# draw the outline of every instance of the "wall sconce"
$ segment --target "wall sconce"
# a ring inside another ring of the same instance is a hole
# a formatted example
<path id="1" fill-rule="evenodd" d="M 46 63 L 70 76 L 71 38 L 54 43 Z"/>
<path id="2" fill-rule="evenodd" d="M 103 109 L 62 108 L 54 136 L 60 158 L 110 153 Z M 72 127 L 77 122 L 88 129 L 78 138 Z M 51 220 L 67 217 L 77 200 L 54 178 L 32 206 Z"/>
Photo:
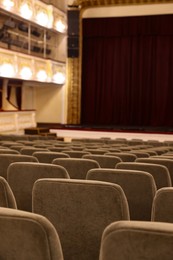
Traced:
<path id="1" fill-rule="evenodd" d="M 29 20 L 29 18 L 30 20 L 33 14 L 32 2 L 28 1 L 21 1 L 19 5 L 19 9 L 20 15 L 24 18 Z"/>
<path id="2" fill-rule="evenodd" d="M 44 69 L 40 69 L 37 73 L 36 76 L 38 81 L 45 82 L 46 82 L 48 77 L 47 73 Z"/>
<path id="3" fill-rule="evenodd" d="M 10 63 L 10 61 L 5 61 L 1 64 L 0 65 L 0 76 L 5 77 L 14 77 L 15 75 L 15 69 L 13 65 L 13 64 Z"/>
<path id="4" fill-rule="evenodd" d="M 26 80 L 32 80 L 33 74 L 34 69 L 33 62 L 32 58 L 28 58 L 27 56 L 21 55 L 19 56 L 17 56 L 18 73 L 18 77 L 23 79 Z"/>
<path id="5" fill-rule="evenodd" d="M 61 84 L 61 85 L 65 83 L 65 78 L 66 80 L 65 73 L 65 68 L 62 64 L 52 63 L 52 80 L 54 83 Z"/>
<path id="6" fill-rule="evenodd" d="M 31 79 L 33 74 L 32 75 L 32 71 L 30 67 L 23 65 L 23 66 L 20 71 L 19 74 L 20 75 L 22 79 L 28 80 Z"/>
<path id="7" fill-rule="evenodd" d="M 61 20 L 56 20 L 55 24 L 56 30 L 62 33 L 65 33 L 66 31 L 66 26 L 65 22 L 64 22 Z"/>
<path id="8" fill-rule="evenodd" d="M 36 23 L 37 23 L 42 26 L 50 28 L 52 25 L 53 18 L 52 15 L 52 8 L 49 6 L 41 2 L 36 2 L 38 3 L 34 5 L 35 13 L 35 19 Z"/>
<path id="9" fill-rule="evenodd" d="M 15 5 L 13 0 L 3 0 L 1 1 L 2 7 L 3 7 L 7 10 L 9 11 L 13 8 L 14 8 Z"/>
<path id="10" fill-rule="evenodd" d="M 7 53 L 9 52 L 2 49 L 2 52 L 0 49 L 0 76 L 5 77 L 14 77 L 16 73 L 16 63 L 14 55 L 11 53 Z"/>
<path id="11" fill-rule="evenodd" d="M 47 61 L 37 60 L 36 59 L 34 64 L 35 70 L 35 77 L 37 81 L 44 82 L 48 82 L 49 75 L 49 71 Z"/>
<path id="12" fill-rule="evenodd" d="M 67 29 L 67 23 L 65 14 L 59 10 L 55 8 L 53 8 L 53 14 L 54 20 L 53 25 L 54 29 L 61 33 L 65 33 Z"/>
<path id="13" fill-rule="evenodd" d="M 65 82 L 65 76 L 62 72 L 58 72 L 58 70 L 53 76 L 53 82 L 59 84 L 64 84 Z"/>

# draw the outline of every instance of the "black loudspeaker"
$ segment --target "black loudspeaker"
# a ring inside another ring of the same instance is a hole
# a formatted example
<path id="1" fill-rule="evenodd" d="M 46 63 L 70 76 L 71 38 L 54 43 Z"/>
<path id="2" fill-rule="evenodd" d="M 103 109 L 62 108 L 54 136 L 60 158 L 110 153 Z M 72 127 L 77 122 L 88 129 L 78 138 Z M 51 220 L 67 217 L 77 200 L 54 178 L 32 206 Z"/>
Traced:
<path id="1" fill-rule="evenodd" d="M 78 10 L 74 9 L 76 10 L 68 10 L 67 16 L 68 20 L 68 44 L 67 42 L 68 48 L 68 57 L 70 57 L 74 58 L 79 56 L 79 10 L 77 9 Z"/>

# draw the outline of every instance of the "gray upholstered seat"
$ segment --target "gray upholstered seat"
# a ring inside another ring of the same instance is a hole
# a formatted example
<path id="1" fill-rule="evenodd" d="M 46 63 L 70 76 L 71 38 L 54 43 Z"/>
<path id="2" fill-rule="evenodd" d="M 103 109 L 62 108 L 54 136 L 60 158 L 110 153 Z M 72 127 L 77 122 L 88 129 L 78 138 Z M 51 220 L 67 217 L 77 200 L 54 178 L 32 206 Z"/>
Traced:
<path id="1" fill-rule="evenodd" d="M 146 158 L 150 157 L 149 153 L 145 152 L 146 151 L 135 150 L 131 150 L 130 153 L 134 154 L 138 157 L 136 158 Z"/>
<path id="2" fill-rule="evenodd" d="M 172 248 L 173 242 L 173 224 L 139 221 L 119 221 L 111 224 L 104 230 L 102 237 L 101 247 L 99 260 L 143 260 L 141 259 L 150 260 L 173 260 L 173 252 Z"/>
<path id="3" fill-rule="evenodd" d="M 17 205 L 20 210 L 32 211 L 32 191 L 33 185 L 36 180 L 40 178 L 69 178 L 69 176 L 67 172 L 64 167 L 56 165 L 50 164 L 41 163 L 23 162 L 13 162 L 8 168 L 7 175 L 7 179 L 10 186 L 16 199 Z"/>
<path id="4" fill-rule="evenodd" d="M 116 152 L 112 152 L 112 154 L 110 151 L 109 153 L 105 153 L 105 155 L 109 155 L 113 156 L 113 155 L 117 157 L 121 158 L 122 161 L 126 161 L 129 162 L 127 161 L 131 162 L 136 160 L 137 158 L 137 156 L 136 155 L 129 152 L 130 153 L 126 152 L 119 152 L 121 153 Z"/>
<path id="5" fill-rule="evenodd" d="M 70 151 L 67 150 L 63 152 L 69 155 L 69 157 L 74 158 L 82 158 L 83 155 L 90 154 L 89 152 L 84 151 L 68 150 Z"/>
<path id="6" fill-rule="evenodd" d="M 17 209 L 16 200 L 10 186 L 9 185 L 6 179 L 0 176 L 0 207 L 12 208 Z"/>
<path id="7" fill-rule="evenodd" d="M 38 161 L 35 157 L 27 155 L 15 154 L 0 154 L 0 176 L 5 177 L 3 178 L 7 179 L 7 170 L 9 165 L 14 162 L 34 162 L 38 163 Z"/>
<path id="8" fill-rule="evenodd" d="M 127 200 L 122 189 L 119 185 L 95 181 L 55 179 L 41 179 L 35 182 L 33 190 L 33 212 L 40 214 L 48 218 L 55 227 L 58 232 L 62 246 L 64 258 L 70 260 L 96 260 L 99 256 L 99 251 L 102 232 L 107 225 L 114 221 L 125 219 L 125 220 L 129 220 L 129 214 Z"/>
<path id="9" fill-rule="evenodd" d="M 162 188 L 163 187 L 168 187 L 172 186 L 171 178 L 168 170 L 166 166 L 157 164 L 137 162 L 121 162 L 116 165 L 117 170 L 118 169 L 121 169 L 136 170 L 144 171 L 150 173 L 154 178 L 157 188 L 158 189 Z"/>
<path id="10" fill-rule="evenodd" d="M 166 166 L 169 172 L 171 179 L 173 185 L 173 160 L 169 159 L 159 158 L 148 157 L 150 158 L 140 158 L 136 159 L 136 162 L 138 162 L 151 163 L 158 164 Z"/>
<path id="11" fill-rule="evenodd" d="M 8 148 L 9 149 L 0 149 L 0 154 L 20 154 L 20 152 L 19 151 Z"/>
<path id="12" fill-rule="evenodd" d="M 93 168 L 98 168 L 100 167 L 98 163 L 99 162 L 94 161 L 94 160 L 78 158 L 56 158 L 58 159 L 54 159 L 52 163 L 54 164 L 63 166 L 67 171 L 69 174 L 70 178 L 75 179 L 86 179 L 86 175 L 88 171 L 89 170 Z"/>
<path id="13" fill-rule="evenodd" d="M 63 152 L 68 151 L 71 149 L 69 147 L 61 146 L 57 147 L 59 146 L 55 146 L 53 147 L 48 147 L 49 151 L 56 152 Z"/>
<path id="14" fill-rule="evenodd" d="M 40 163 L 52 163 L 53 160 L 57 158 L 67 158 L 71 157 L 69 155 L 62 152 L 58 152 L 44 151 L 46 152 L 41 151 L 39 152 L 35 152 L 34 151 L 33 156 L 37 158 Z"/>
<path id="15" fill-rule="evenodd" d="M 0 259 L 9 260 L 63 260 L 62 250 L 58 234 L 52 224 L 45 217 L 36 214 L 18 210 L 14 209 L 0 208 Z"/>
<path id="16" fill-rule="evenodd" d="M 106 153 L 107 151 L 104 149 L 94 148 L 96 149 L 92 148 L 86 148 L 83 150 L 91 154 L 96 154 L 100 155 L 98 154 L 102 155 Z"/>
<path id="17" fill-rule="evenodd" d="M 165 222 L 173 223 L 173 188 L 171 187 L 166 187 L 158 190 L 155 195 L 153 202 L 152 214 L 151 219 L 152 221 Z"/>
<path id="18" fill-rule="evenodd" d="M 32 155 L 34 152 L 39 151 L 50 151 L 46 148 L 37 148 L 33 146 L 34 147 L 22 147 L 20 151 L 21 154 L 24 155 Z"/>
<path id="19" fill-rule="evenodd" d="M 85 159 L 89 159 L 94 160 L 98 162 L 101 168 L 115 168 L 116 164 L 122 161 L 119 157 L 114 156 L 104 155 L 91 154 L 89 155 L 84 155 L 83 158 Z"/>
<path id="20" fill-rule="evenodd" d="M 156 187 L 154 179 L 152 175 L 146 172 L 134 170 L 109 169 L 103 169 L 93 169 L 88 171 L 86 178 L 90 180 L 96 180 L 108 182 L 115 183 L 121 186 L 126 196 L 129 205 L 130 217 L 131 220 L 140 220 L 147 221 L 151 220 L 151 216 L 152 204 L 154 196 L 156 191 Z"/>

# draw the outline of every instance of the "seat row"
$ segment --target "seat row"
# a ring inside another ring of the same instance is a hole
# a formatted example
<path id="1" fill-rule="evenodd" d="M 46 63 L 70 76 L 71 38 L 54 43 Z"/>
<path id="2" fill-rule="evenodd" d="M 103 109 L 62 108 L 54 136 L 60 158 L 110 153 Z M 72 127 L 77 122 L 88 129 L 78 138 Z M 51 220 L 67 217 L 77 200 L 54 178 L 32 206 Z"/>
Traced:
<path id="1" fill-rule="evenodd" d="M 72 260 L 76 259 L 89 260 L 110 260 L 119 259 L 123 260 L 130 259 L 136 260 L 141 259 L 148 259 L 160 260 L 164 259 L 171 260 L 173 256 L 172 250 L 173 236 L 173 223 L 171 214 L 169 221 L 165 221 L 163 212 L 167 214 L 166 205 L 170 208 L 167 203 L 173 200 L 173 188 L 163 188 L 158 191 L 154 201 L 153 216 L 152 221 L 136 221 L 130 220 L 130 217 L 127 200 L 122 188 L 118 185 L 110 183 L 93 181 L 59 179 L 48 179 L 39 179 L 34 183 L 32 204 L 33 202 L 32 212 L 22 211 L 15 208 L 12 209 L 0 207 L 0 259 L 31 260 L 29 259 L 46 260 L 61 260 L 65 259 Z M 164 203 L 164 208 L 161 207 Z"/>
<path id="2" fill-rule="evenodd" d="M 6 186 L 8 190 L 3 197 L 4 201 L 2 207 L 6 205 L 21 215 L 29 213 L 30 217 L 39 218 L 43 216 L 53 227 L 56 236 L 49 234 L 54 244 L 61 251 L 58 251 L 59 256 L 54 252 L 50 253 L 49 248 L 44 245 L 46 249 L 51 255 L 55 254 L 56 258 L 64 259 L 95 260 L 100 258 L 102 260 L 113 260 L 115 256 L 119 259 L 130 259 L 126 254 L 126 250 L 132 254 L 131 259 L 142 259 L 142 255 L 151 260 L 151 254 L 154 254 L 153 259 L 163 259 L 163 254 L 168 256 L 166 259 L 171 259 L 170 247 L 164 244 L 169 240 L 171 246 L 172 240 L 171 224 L 161 223 L 155 223 L 162 221 L 166 222 L 163 214 L 167 204 L 165 194 L 171 193 L 172 189 L 171 168 L 172 159 L 158 158 L 139 158 L 134 162 L 118 162 L 114 169 L 106 168 L 101 168 L 99 163 L 95 160 L 88 159 L 56 158 L 50 164 L 40 163 L 36 157 L 18 154 L 14 155 L 2 155 L 1 169 L 5 165 L 2 172 L 7 179 L 2 178 L 2 192 Z M 159 255 L 153 252 L 147 241 L 148 235 L 156 249 L 159 245 Z M 35 230 L 30 233 L 31 227 L 28 234 L 32 237 L 31 233 L 38 234 L 36 244 L 43 244 L 37 241 L 45 240 Z M 117 241 L 121 241 L 124 237 L 129 244 L 121 247 Z M 28 254 L 28 258 L 23 257 L 23 259 L 34 259 L 34 255 Z M 164 180 L 168 185 L 162 184 L 160 176 L 164 176 Z M 171 222 L 171 212 L 165 210 L 166 214 L 170 214 L 168 222 Z M 158 215 L 160 208 L 164 204 L 163 212 Z M 78 170 L 82 169 L 83 175 L 80 177 Z M 86 162 L 92 162 L 91 169 Z M 132 250 L 137 244 L 139 250 Z M 144 159 L 149 159 L 149 162 L 139 161 Z M 43 230 L 51 229 L 51 227 L 47 228 L 42 226 Z M 18 232 L 16 237 L 20 237 L 21 232 Z M 84 161 L 85 167 L 79 164 Z M 79 176 L 72 175 L 77 171 Z M 25 160 L 23 162 L 19 161 L 21 157 Z M 106 242 L 112 240 L 112 245 Z M 162 238 L 157 239 L 160 233 Z M 117 247 L 116 252 L 111 251 Z M 60 163 L 61 159 L 65 164 Z M 160 194 L 164 194 L 163 199 Z M 14 199 L 10 203 L 10 198 Z M 18 252 L 22 251 L 18 247 Z M 39 259 L 38 254 L 35 259 Z M 17 158 L 16 162 L 13 156 Z M 153 170 L 156 165 L 157 169 Z M 145 169 L 141 165 L 145 165 Z M 115 238 L 111 236 L 115 234 Z M 16 259 L 20 259 L 19 255 Z M 10 225 L 11 221 L 6 226 Z"/>

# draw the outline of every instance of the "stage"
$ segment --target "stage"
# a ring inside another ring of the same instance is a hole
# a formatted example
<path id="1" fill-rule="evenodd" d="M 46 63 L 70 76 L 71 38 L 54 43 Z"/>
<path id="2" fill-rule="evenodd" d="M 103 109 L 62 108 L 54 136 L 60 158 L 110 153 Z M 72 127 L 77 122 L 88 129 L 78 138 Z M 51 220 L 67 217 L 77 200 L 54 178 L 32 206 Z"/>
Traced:
<path id="1" fill-rule="evenodd" d="M 96 127 L 73 125 L 59 125 L 55 126 L 50 124 L 49 129 L 50 133 L 55 133 L 59 137 L 63 137 L 65 141 L 70 141 L 74 138 L 90 138 L 94 139 L 103 138 L 109 138 L 113 139 L 118 138 L 126 138 L 127 140 L 136 139 L 141 139 L 145 141 L 150 140 L 157 140 L 162 142 L 165 141 L 173 141 L 173 129 L 169 128 L 165 129 L 166 128 L 143 128 L 131 127 L 127 128 L 119 127 L 107 127 L 99 126 L 101 127 Z M 48 125 L 45 126 L 48 127 Z"/>

